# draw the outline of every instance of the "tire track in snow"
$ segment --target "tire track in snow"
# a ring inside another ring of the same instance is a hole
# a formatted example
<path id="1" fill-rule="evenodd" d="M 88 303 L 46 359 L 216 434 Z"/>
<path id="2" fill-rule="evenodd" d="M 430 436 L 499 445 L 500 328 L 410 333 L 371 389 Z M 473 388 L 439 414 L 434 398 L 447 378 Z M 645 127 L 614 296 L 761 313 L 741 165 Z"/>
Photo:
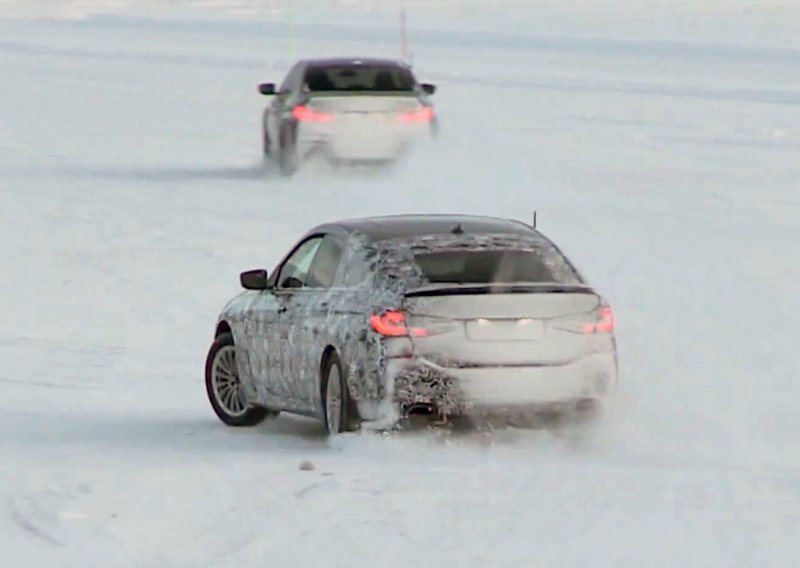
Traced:
<path id="1" fill-rule="evenodd" d="M 72 385 L 66 384 L 61 384 L 43 381 L 29 381 L 4 377 L 0 377 L 0 383 L 29 386 L 57 389 L 82 391 L 95 390 L 103 390 L 105 387 L 93 384 Z"/>
<path id="2" fill-rule="evenodd" d="M 7 499 L 7 503 L 12 519 L 17 526 L 27 533 L 44 542 L 57 547 L 63 548 L 65 546 L 61 542 L 33 521 L 27 518 L 19 509 L 11 499 Z"/>

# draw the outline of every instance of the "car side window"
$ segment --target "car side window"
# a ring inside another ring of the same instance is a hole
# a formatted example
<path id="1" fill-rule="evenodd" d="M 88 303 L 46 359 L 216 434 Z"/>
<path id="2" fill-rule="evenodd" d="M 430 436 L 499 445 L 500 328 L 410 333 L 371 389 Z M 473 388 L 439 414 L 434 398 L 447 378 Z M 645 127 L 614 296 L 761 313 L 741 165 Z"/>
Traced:
<path id="1" fill-rule="evenodd" d="M 323 240 L 323 237 L 317 236 L 304 241 L 290 256 L 281 267 L 278 278 L 278 289 L 288 289 L 301 288 L 307 286 L 307 279 L 309 271 L 315 256 Z"/>
<path id="2" fill-rule="evenodd" d="M 333 286 L 337 275 L 340 263 L 344 250 L 344 245 L 340 238 L 334 235 L 326 235 L 319 247 L 308 275 L 307 282 L 307 286 L 313 288 L 329 288 Z"/>
<path id="3" fill-rule="evenodd" d="M 279 89 L 279 93 L 283 94 L 284 93 L 288 94 L 296 91 L 302 78 L 304 67 L 301 63 L 296 63 L 291 69 L 284 80 Z"/>
<path id="4" fill-rule="evenodd" d="M 342 281 L 342 286 L 349 288 L 356 287 L 367 283 L 370 279 L 372 273 L 364 257 L 360 252 L 349 249 L 343 270 Z"/>

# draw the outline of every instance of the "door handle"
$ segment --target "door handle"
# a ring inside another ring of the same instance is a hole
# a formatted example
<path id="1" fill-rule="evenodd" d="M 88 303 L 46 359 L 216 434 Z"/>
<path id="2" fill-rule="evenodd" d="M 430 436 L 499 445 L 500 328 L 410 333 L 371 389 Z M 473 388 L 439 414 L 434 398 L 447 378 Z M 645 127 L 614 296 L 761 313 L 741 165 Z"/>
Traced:
<path id="1" fill-rule="evenodd" d="M 287 311 L 287 307 L 284 305 L 280 305 L 278 308 L 277 312 L 280 313 L 284 313 Z"/>

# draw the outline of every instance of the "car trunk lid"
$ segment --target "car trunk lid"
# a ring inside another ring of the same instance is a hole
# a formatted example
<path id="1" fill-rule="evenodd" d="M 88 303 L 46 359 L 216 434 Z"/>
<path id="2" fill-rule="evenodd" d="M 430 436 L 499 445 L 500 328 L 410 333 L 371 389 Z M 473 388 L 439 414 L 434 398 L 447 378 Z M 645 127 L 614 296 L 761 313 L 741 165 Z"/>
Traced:
<path id="1" fill-rule="evenodd" d="M 590 328 L 601 316 L 604 301 L 592 290 L 579 286 L 520 286 L 504 288 L 465 286 L 412 291 L 406 295 L 405 309 L 408 326 L 419 331 L 411 336 L 417 356 L 452 366 L 556 365 L 569 363 L 596 350 L 597 338 Z"/>

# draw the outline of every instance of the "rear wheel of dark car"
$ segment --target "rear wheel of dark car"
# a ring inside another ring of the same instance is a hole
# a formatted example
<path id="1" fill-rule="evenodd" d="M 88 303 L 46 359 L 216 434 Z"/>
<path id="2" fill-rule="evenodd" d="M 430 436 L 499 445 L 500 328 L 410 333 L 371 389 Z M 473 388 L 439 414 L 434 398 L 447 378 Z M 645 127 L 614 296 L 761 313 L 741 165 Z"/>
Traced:
<path id="1" fill-rule="evenodd" d="M 440 134 L 440 129 L 438 119 L 434 118 L 432 122 L 431 123 L 431 128 L 430 132 L 433 139 L 438 139 Z"/>
<path id="2" fill-rule="evenodd" d="M 349 394 L 341 361 L 336 352 L 332 352 L 327 356 L 322 368 L 322 387 L 321 391 L 324 415 L 324 424 L 326 431 L 330 436 L 345 432 L 357 430 L 357 424 Z"/>
<path id="3" fill-rule="evenodd" d="M 262 146 L 263 154 L 265 158 L 269 157 L 271 153 L 271 144 L 267 130 L 263 128 L 262 135 Z"/>
<path id="4" fill-rule="evenodd" d="M 285 126 L 281 129 L 280 138 L 280 147 L 277 153 L 278 165 L 280 173 L 285 176 L 291 176 L 298 170 L 299 158 L 297 152 L 294 133 L 290 127 Z"/>
<path id="5" fill-rule="evenodd" d="M 207 395 L 213 410 L 220 420 L 229 426 L 239 427 L 244 426 L 253 426 L 262 422 L 266 417 L 275 417 L 278 413 L 259 406 L 249 404 L 242 389 L 236 362 L 236 347 L 231 333 L 222 333 L 213 342 L 208 352 L 205 369 L 205 379 Z"/>

